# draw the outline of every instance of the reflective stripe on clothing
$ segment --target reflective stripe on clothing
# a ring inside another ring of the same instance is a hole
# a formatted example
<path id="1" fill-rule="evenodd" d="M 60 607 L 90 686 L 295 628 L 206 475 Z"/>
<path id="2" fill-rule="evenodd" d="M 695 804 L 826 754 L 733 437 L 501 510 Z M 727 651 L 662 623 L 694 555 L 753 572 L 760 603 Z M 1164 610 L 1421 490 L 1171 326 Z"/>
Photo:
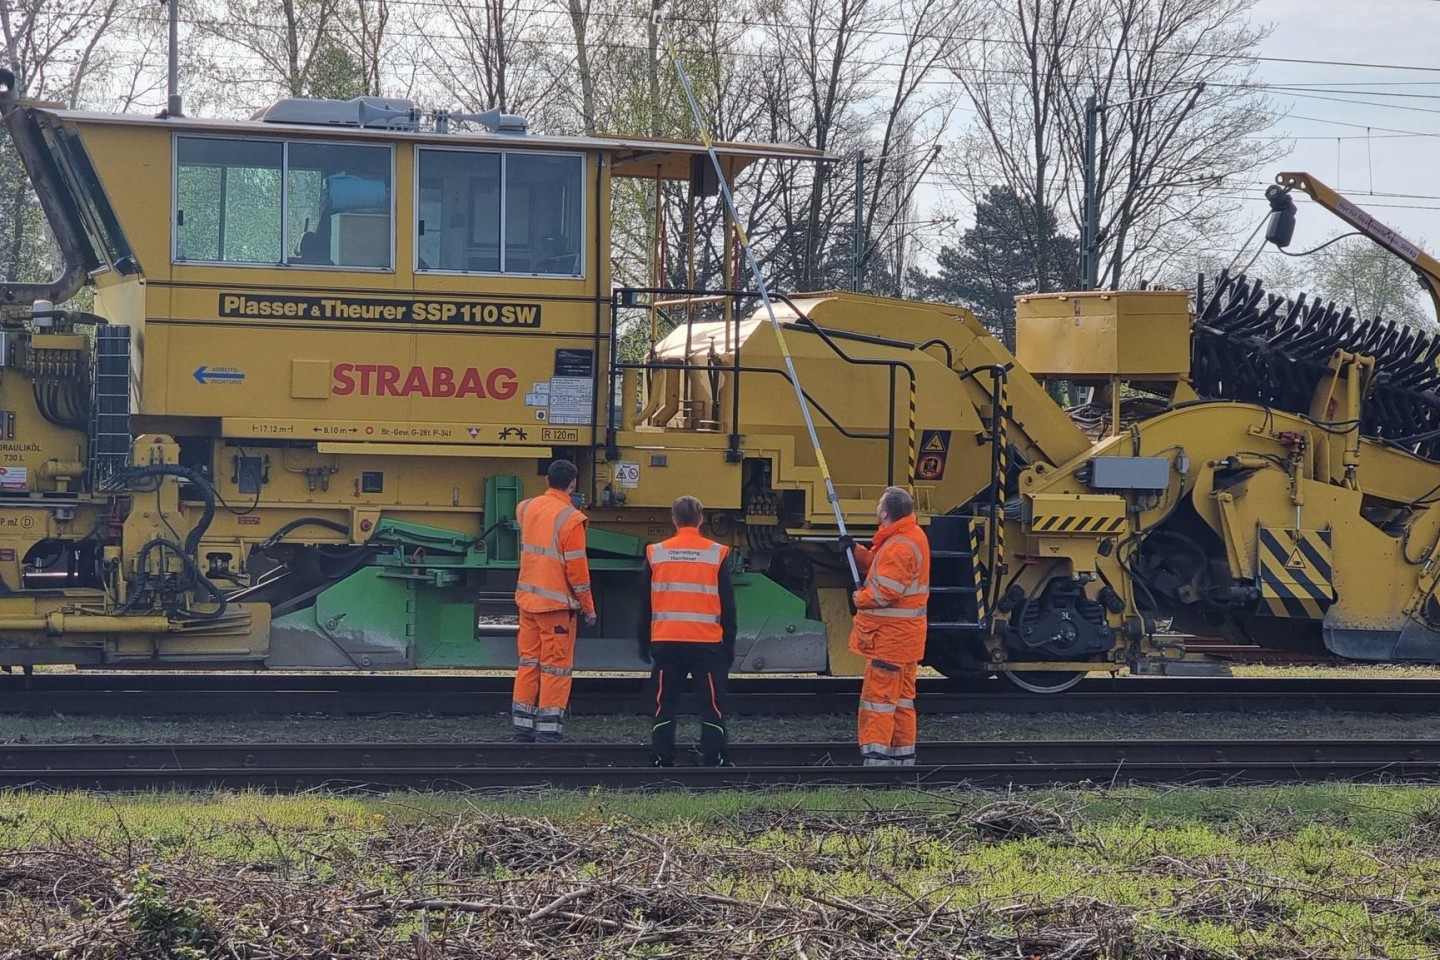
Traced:
<path id="1" fill-rule="evenodd" d="M 872 759 L 899 762 L 908 757 L 913 761 L 917 730 L 914 703 L 918 663 L 893 663 L 872 659 L 867 663 L 857 715 L 858 740 L 861 752 L 867 763 Z"/>
<path id="2" fill-rule="evenodd" d="M 652 584 L 652 591 L 661 592 L 698 593 L 719 596 L 719 587 L 693 583 L 679 583 L 671 582 L 657 585 Z"/>
<path id="3" fill-rule="evenodd" d="M 724 642 L 720 588 L 721 574 L 729 552 L 728 547 L 704 538 L 695 527 L 678 528 L 673 538 L 646 547 L 651 576 L 650 599 L 650 639 L 652 643 L 686 643 L 719 644 Z"/>
<path id="4" fill-rule="evenodd" d="M 863 611 L 865 615 L 870 616 L 899 619 L 914 618 L 923 618 L 927 616 L 927 607 L 923 607 L 905 609 L 899 608 L 889 608 L 867 609 Z"/>
<path id="5" fill-rule="evenodd" d="M 539 496 L 523 501 L 515 511 L 521 534 L 520 568 L 516 587 L 516 603 L 522 610 L 538 613 L 560 610 L 583 610 L 591 614 L 595 607 L 590 594 L 590 575 L 584 547 L 586 519 L 563 492 L 552 489 Z"/>
<path id="6" fill-rule="evenodd" d="M 516 594 L 524 593 L 556 601 L 565 604 L 566 609 L 573 607 L 578 609 L 578 601 L 568 594 L 550 590 L 531 584 L 521 582 L 517 583 Z"/>
<path id="7" fill-rule="evenodd" d="M 676 613 L 652 613 L 652 622 L 678 622 L 709 623 L 720 624 L 720 614 Z"/>

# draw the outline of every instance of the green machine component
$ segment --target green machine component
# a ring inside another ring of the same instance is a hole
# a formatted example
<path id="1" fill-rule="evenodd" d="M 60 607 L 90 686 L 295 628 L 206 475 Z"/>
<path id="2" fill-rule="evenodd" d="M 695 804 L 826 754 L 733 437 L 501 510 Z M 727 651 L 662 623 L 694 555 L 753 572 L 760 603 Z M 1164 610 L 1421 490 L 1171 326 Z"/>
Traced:
<path id="1" fill-rule="evenodd" d="M 282 614 L 272 624 L 276 641 L 267 665 L 274 668 L 394 669 L 399 668 L 512 668 L 516 659 L 512 598 L 519 561 L 519 538 L 513 515 L 522 489 L 517 477 L 501 476 L 486 480 L 487 503 L 494 505 L 493 517 L 479 540 L 452 530 L 383 518 L 368 544 L 373 551 L 365 566 L 316 593 L 308 605 Z M 646 541 L 636 536 L 591 527 L 587 535 L 590 568 L 602 599 L 599 624 L 581 629 L 577 642 L 577 667 L 593 669 L 644 669 L 636 650 L 642 597 L 639 593 Z M 737 666 L 758 671 L 815 670 L 825 656 L 824 624 L 807 617 L 805 601 L 758 572 L 734 573 L 739 623 Z M 498 615 L 485 613 L 493 604 Z"/>

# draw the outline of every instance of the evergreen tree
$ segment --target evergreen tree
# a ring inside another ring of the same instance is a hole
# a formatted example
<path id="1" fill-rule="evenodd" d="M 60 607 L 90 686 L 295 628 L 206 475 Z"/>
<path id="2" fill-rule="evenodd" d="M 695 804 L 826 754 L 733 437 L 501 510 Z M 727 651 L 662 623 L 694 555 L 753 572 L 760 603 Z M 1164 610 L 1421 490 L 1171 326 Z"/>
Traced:
<path id="1" fill-rule="evenodd" d="M 1015 322 L 1014 296 L 1026 293 L 1080 288 L 1080 260 L 1078 240 L 1060 234 L 1054 212 L 1047 209 L 1037 217 L 1011 188 L 996 185 L 977 203 L 975 226 L 966 230 L 957 246 L 941 246 L 934 275 L 912 270 L 909 280 L 921 298 L 958 304 L 971 310 L 984 325 L 1001 337 L 1007 346 L 1013 349 Z M 1042 236 L 1034 236 L 1034 224 L 1043 224 Z"/>

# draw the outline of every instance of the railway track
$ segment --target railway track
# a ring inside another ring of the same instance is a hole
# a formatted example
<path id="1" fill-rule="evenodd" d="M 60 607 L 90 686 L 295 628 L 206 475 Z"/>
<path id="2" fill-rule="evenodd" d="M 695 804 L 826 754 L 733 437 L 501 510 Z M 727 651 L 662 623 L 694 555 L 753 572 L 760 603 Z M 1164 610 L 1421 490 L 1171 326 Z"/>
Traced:
<path id="1" fill-rule="evenodd" d="M 510 709 L 511 680 L 505 676 L 224 673 L 95 673 L 0 675 L 0 713 L 32 715 L 190 716 L 303 715 L 355 716 L 385 714 L 465 715 L 502 714 Z M 942 679 L 921 679 L 918 708 L 928 715 L 987 712 L 1040 715 L 1046 713 L 1284 711 L 1317 710 L 1422 714 L 1440 711 L 1440 679 L 1194 678 L 1090 678 L 1064 694 L 1047 696 L 1024 693 L 997 679 L 970 689 L 957 689 Z M 735 715 L 819 715 L 853 711 L 860 687 L 856 679 L 813 677 L 740 677 L 732 679 L 731 712 Z M 571 703 L 573 714 L 646 714 L 651 708 L 643 677 L 577 677 Z"/>
<path id="2" fill-rule="evenodd" d="M 911 768 L 869 768 L 857 765 L 854 743 L 739 744 L 733 747 L 736 768 L 677 767 L 660 771 L 636 765 L 647 755 L 644 746 L 604 744 L 519 745 L 506 743 L 456 744 L 415 743 L 287 744 L 86 744 L 6 746 L 0 753 L 0 788 L 57 788 L 123 790 L 257 789 L 284 792 L 317 789 L 418 790 L 471 790 L 533 788 L 714 788 L 751 786 L 904 785 L 1044 786 L 1054 784 L 1179 783 L 1221 785 L 1328 780 L 1440 781 L 1440 743 L 1416 740 L 1344 740 L 1164 741 L 1116 741 L 931 742 L 920 745 L 922 765 Z"/>

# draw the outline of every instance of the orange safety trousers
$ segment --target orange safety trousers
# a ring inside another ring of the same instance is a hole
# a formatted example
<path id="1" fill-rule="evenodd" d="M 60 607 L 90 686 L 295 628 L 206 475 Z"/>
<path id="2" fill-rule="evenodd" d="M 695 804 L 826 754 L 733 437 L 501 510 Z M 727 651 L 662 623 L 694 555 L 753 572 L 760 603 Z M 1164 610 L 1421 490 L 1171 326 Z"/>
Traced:
<path id="1" fill-rule="evenodd" d="M 915 703 L 918 662 L 894 663 L 871 658 L 867 665 L 861 690 L 858 717 L 858 736 L 864 765 L 871 766 L 914 765 L 917 734 L 917 720 Z"/>
<path id="2" fill-rule="evenodd" d="M 520 614 L 518 640 L 519 662 L 512 695 L 512 738 L 519 741 L 558 742 L 563 741 L 564 719 L 571 691 L 577 618 L 575 612 L 564 610 L 534 613 L 521 610 Z"/>

